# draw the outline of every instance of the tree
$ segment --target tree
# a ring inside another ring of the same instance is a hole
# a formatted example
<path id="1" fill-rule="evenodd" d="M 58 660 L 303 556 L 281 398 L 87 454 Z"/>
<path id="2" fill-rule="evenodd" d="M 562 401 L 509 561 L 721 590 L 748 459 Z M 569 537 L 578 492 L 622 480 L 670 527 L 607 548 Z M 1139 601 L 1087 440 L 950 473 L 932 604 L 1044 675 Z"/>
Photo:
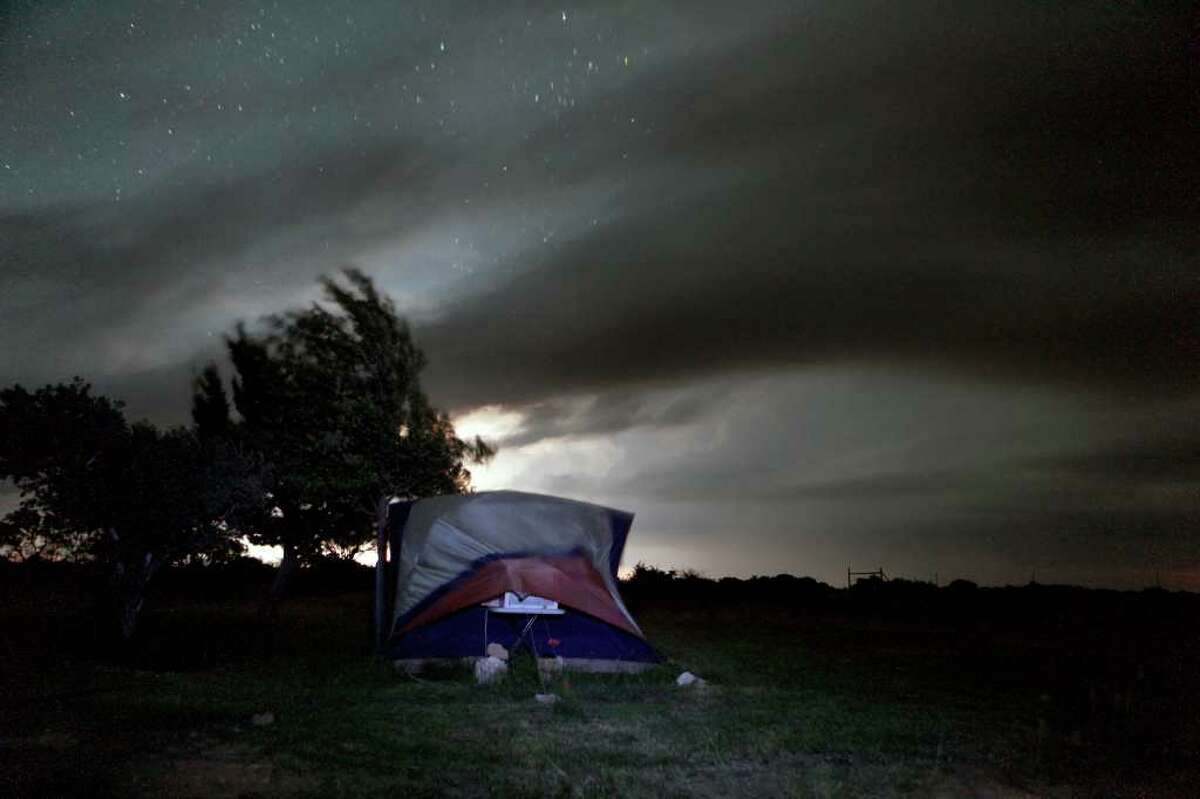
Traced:
<path id="1" fill-rule="evenodd" d="M 247 519 L 243 531 L 253 543 L 281 546 L 283 555 L 271 597 L 278 600 L 297 564 L 325 553 L 354 553 L 375 539 L 374 525 L 380 505 L 392 497 L 411 498 L 470 490 L 470 474 L 464 462 L 483 462 L 495 453 L 483 440 L 461 441 L 448 417 L 431 406 L 418 381 L 426 360 L 391 300 L 379 294 L 370 278 L 357 270 L 345 270 L 346 287 L 329 278 L 320 279 L 329 307 L 316 303 L 305 309 L 267 317 L 264 332 L 252 335 L 242 323 L 226 341 L 235 375 L 231 383 L 238 422 L 211 411 L 229 404 L 213 364 L 194 385 L 193 417 L 201 438 L 223 435 L 259 454 L 271 467 L 267 501 L 257 518 Z"/>
<path id="2" fill-rule="evenodd" d="M 192 557 L 214 557 L 229 553 L 236 546 L 218 521 L 218 507 L 228 500 L 229 492 L 212 490 L 204 451 L 194 433 L 183 428 L 163 430 L 145 422 L 128 425 L 119 402 L 91 394 L 91 386 L 77 378 L 68 384 L 50 385 L 31 393 L 19 385 L 0 391 L 0 477 L 12 480 L 22 495 L 19 508 L 5 518 L 3 543 L 10 554 L 33 554 L 93 560 L 107 569 L 121 637 L 131 638 L 144 603 L 146 585 L 164 564 Z"/>
<path id="3" fill-rule="evenodd" d="M 230 405 L 222 383 L 218 367 L 210 362 L 196 379 L 193 385 L 193 398 L 192 417 L 196 430 L 207 439 L 220 439 L 228 436 L 230 429 Z"/>

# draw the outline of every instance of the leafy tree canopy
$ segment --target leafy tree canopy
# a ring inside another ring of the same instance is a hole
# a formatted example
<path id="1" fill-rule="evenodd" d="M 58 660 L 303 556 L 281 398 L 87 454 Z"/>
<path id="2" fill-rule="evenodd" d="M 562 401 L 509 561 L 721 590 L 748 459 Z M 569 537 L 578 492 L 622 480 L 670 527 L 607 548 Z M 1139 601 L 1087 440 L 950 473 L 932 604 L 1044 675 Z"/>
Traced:
<path id="1" fill-rule="evenodd" d="M 11 480 L 22 494 L 19 508 L 6 516 L 0 530 L 0 554 L 94 560 L 108 567 L 121 602 L 123 631 L 128 637 L 141 607 L 145 584 L 163 564 L 186 559 L 226 556 L 237 547 L 218 520 L 220 506 L 230 504 L 234 480 L 211 481 L 212 461 L 194 433 L 184 428 L 162 430 L 146 422 L 128 424 L 120 403 L 91 393 L 91 386 L 77 378 L 70 383 L 47 386 L 32 392 L 18 385 L 0 391 L 0 477 Z"/>
<path id="2" fill-rule="evenodd" d="M 488 459 L 494 452 L 481 438 L 470 442 L 459 439 L 448 417 L 431 406 L 418 381 L 426 360 L 391 300 L 378 292 L 370 278 L 357 270 L 345 270 L 345 284 L 322 278 L 326 303 L 266 318 L 263 332 L 252 333 L 241 323 L 226 341 L 233 368 L 232 394 L 239 421 L 230 420 L 223 386 L 213 364 L 194 384 L 193 418 L 200 437 L 224 436 L 257 453 L 270 465 L 269 498 L 258 518 L 244 520 L 244 531 L 252 542 L 284 547 L 284 565 L 326 552 L 353 552 L 373 539 L 373 523 L 379 502 L 390 497 L 411 498 L 470 490 L 470 474 L 464 464 Z"/>

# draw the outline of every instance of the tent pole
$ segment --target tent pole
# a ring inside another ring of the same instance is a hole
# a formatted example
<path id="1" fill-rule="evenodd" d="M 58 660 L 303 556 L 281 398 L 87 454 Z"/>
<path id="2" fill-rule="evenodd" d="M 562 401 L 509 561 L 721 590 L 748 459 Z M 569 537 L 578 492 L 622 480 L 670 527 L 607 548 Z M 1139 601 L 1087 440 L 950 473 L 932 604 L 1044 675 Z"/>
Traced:
<path id="1" fill-rule="evenodd" d="M 384 635 L 385 621 L 385 592 L 386 584 L 385 573 L 388 551 L 387 533 L 388 511 L 389 505 L 387 497 L 382 497 L 379 502 L 377 509 L 377 561 L 375 571 L 375 643 L 377 652 L 382 652 L 385 641 Z"/>

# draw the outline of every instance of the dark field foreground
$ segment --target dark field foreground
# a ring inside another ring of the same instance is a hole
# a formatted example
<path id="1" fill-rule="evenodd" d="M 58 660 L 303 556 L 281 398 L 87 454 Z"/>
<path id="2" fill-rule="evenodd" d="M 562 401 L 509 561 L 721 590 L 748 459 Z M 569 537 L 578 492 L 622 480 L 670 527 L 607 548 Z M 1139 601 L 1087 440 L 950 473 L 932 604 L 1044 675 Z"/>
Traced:
<path id="1" fill-rule="evenodd" d="M 670 660 L 660 669 L 637 677 L 568 675 L 543 688 L 530 660 L 520 660 L 505 684 L 479 688 L 466 673 L 418 679 L 400 676 L 368 654 L 369 593 L 301 597 L 286 604 L 274 635 L 252 599 L 189 600 L 160 596 L 131 653 L 97 655 L 89 617 L 52 601 L 6 597 L 0 646 L 5 690 L 0 701 L 0 796 L 746 796 L 1191 796 L 1200 793 L 1196 597 L 1155 592 L 1123 594 L 1032 588 L 1001 591 L 892 589 L 814 591 L 790 601 L 749 599 L 726 605 L 728 591 L 710 584 L 708 601 L 694 595 L 702 589 L 631 589 L 631 602 L 648 636 Z M 676 688 L 674 678 L 684 667 L 707 679 L 705 687 Z M 537 705 L 532 695 L 547 689 L 563 698 L 556 706 Z"/>

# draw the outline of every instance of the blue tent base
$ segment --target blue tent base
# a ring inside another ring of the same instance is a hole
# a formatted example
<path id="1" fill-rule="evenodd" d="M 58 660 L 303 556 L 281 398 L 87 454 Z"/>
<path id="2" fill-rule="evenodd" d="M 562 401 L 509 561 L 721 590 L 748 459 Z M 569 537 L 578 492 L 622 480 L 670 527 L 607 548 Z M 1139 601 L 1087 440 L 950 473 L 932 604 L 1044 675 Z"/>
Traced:
<path id="1" fill-rule="evenodd" d="M 641 638 L 588 615 L 569 608 L 561 615 L 529 616 L 522 614 L 491 613 L 483 606 L 474 606 L 402 634 L 393 633 L 384 647 L 384 655 L 396 661 L 457 660 L 483 657 L 489 643 L 497 643 L 509 650 L 528 649 L 540 660 L 563 659 L 564 664 L 596 661 L 653 665 L 662 658 Z"/>
<path id="2" fill-rule="evenodd" d="M 650 662 L 579 658 L 563 658 L 559 659 L 541 658 L 537 663 L 539 672 L 546 676 L 562 671 L 604 674 L 620 674 L 639 673 L 656 667 L 658 663 Z M 430 670 L 447 670 L 455 668 L 471 669 L 479 657 L 466 657 L 464 658 L 413 658 L 397 659 L 392 662 L 397 670 L 414 675 Z"/>

